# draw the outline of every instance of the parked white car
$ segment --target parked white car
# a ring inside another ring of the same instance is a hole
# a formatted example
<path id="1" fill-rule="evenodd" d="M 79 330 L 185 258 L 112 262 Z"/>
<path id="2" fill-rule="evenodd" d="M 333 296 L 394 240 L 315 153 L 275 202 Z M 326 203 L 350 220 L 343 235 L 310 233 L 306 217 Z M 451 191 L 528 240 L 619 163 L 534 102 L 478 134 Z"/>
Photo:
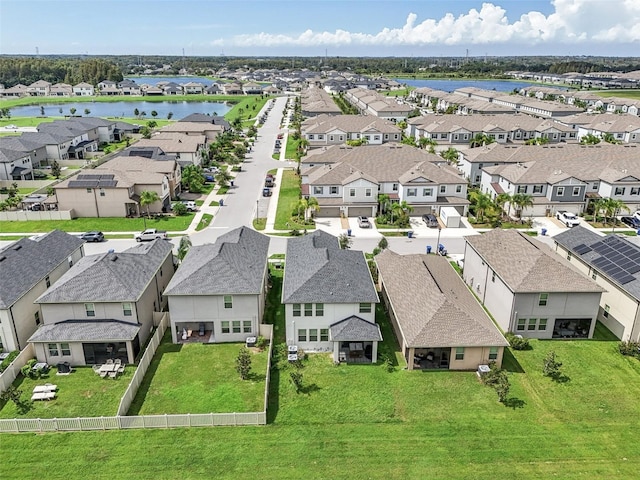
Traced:
<path id="1" fill-rule="evenodd" d="M 564 211 L 558 211 L 556 214 L 556 218 L 565 224 L 569 228 L 579 225 L 580 221 L 578 217 L 574 214 L 570 212 Z"/>

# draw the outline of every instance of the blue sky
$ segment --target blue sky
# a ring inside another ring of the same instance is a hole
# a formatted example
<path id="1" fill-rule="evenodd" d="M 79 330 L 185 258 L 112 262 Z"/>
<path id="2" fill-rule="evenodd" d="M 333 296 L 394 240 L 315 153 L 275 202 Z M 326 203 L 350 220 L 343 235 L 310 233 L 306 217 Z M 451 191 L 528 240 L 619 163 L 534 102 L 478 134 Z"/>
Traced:
<path id="1" fill-rule="evenodd" d="M 290 1 L 270 0 L 83 0 L 0 0 L 0 54 L 34 54 L 37 46 L 40 54 L 100 54 L 181 55 L 184 48 L 185 55 L 323 56 L 464 56 L 468 48 L 470 56 L 517 55 L 577 55 L 640 56 L 640 0 L 494 0 L 478 1 L 456 0 L 305 0 Z"/>

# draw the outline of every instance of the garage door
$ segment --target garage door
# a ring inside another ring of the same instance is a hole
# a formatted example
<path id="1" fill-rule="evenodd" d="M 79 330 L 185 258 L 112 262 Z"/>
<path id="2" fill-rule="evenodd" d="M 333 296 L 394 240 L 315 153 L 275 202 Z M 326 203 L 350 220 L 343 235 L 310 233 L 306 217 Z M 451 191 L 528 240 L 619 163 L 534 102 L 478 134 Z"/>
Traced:
<path id="1" fill-rule="evenodd" d="M 338 207 L 321 207 L 319 211 L 315 212 L 314 216 L 317 217 L 340 217 L 340 208 Z"/>
<path id="2" fill-rule="evenodd" d="M 348 212 L 349 217 L 365 216 L 369 217 L 370 215 L 371 217 L 372 207 L 349 207 Z"/>

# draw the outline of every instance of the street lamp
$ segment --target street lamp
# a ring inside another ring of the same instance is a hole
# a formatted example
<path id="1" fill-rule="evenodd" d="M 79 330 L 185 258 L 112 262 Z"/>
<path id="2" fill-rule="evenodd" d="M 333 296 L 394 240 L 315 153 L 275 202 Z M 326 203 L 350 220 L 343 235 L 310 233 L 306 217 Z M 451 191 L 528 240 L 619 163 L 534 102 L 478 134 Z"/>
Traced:
<path id="1" fill-rule="evenodd" d="M 256 200 L 256 221 L 259 217 L 259 200 L 260 199 Z"/>
<path id="2" fill-rule="evenodd" d="M 438 233 L 436 247 L 436 252 L 439 253 L 440 238 L 441 230 L 442 229 L 440 225 L 438 225 Z"/>

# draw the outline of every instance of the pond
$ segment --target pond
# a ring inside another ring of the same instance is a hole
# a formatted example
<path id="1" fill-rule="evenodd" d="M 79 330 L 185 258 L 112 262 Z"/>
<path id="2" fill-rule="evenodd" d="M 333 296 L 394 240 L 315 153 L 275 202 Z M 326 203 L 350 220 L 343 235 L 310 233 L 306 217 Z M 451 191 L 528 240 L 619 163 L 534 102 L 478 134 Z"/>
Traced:
<path id="1" fill-rule="evenodd" d="M 464 79 L 460 80 L 456 79 L 419 79 L 395 78 L 397 82 L 418 88 L 427 87 L 448 92 L 452 92 L 457 89 L 467 87 L 473 87 L 510 93 L 515 89 L 519 89 L 539 84 L 528 82 L 500 80 L 484 80 Z"/>
<path id="2" fill-rule="evenodd" d="M 136 109 L 140 112 L 146 112 L 145 119 L 152 119 L 152 111 L 157 112 L 157 119 L 165 119 L 171 111 L 173 120 L 178 120 L 194 113 L 213 114 L 223 116 L 231 109 L 232 105 L 222 102 L 209 102 L 165 101 L 159 102 L 137 101 L 123 101 L 121 102 L 73 102 L 57 104 L 43 104 L 45 116 L 56 116 L 70 115 L 70 108 L 76 108 L 75 115 L 106 117 L 135 117 L 134 110 Z M 11 107 L 11 116 L 16 117 L 34 117 L 43 116 L 39 105 Z M 85 113 L 86 108 L 90 113 Z"/>

